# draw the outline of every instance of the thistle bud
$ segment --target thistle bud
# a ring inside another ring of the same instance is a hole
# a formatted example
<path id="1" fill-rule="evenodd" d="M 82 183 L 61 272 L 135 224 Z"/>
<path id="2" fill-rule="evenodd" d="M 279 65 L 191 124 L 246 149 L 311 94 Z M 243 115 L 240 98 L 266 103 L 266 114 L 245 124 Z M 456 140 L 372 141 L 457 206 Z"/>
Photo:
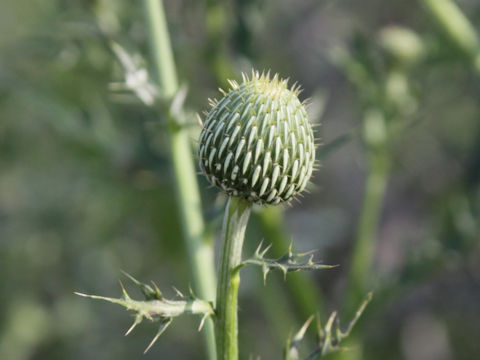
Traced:
<path id="1" fill-rule="evenodd" d="M 398 26 L 388 26 L 380 31 L 378 41 L 380 45 L 391 58 L 400 65 L 408 66 L 417 63 L 425 54 L 425 46 L 421 38 L 413 31 L 407 28 Z"/>
<path id="2" fill-rule="evenodd" d="M 289 88 L 286 80 L 280 80 L 276 74 L 272 79 L 268 75 L 252 72 L 251 78 L 244 75 L 242 84 L 230 80 L 231 89 L 227 92 L 222 91 L 224 97 L 219 101 L 211 100 L 211 109 L 207 115 L 200 135 L 198 153 L 201 170 L 211 184 L 220 188 L 230 196 L 239 197 L 258 204 L 277 204 L 291 200 L 294 196 L 303 191 L 312 174 L 315 158 L 315 148 L 313 132 L 303 103 L 298 100 L 299 88 Z"/>

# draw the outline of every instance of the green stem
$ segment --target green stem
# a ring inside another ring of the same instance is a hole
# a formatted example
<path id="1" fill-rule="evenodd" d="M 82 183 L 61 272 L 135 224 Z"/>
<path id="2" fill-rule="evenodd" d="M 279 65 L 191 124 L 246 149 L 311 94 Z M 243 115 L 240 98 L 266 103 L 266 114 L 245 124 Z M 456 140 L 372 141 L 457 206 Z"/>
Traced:
<path id="1" fill-rule="evenodd" d="M 214 266 L 213 245 L 211 239 L 205 237 L 205 227 L 202 215 L 201 202 L 187 127 L 181 126 L 182 119 L 177 118 L 173 119 L 171 114 L 165 114 L 171 123 L 169 127 L 171 160 L 174 172 L 180 214 L 184 239 L 188 253 L 191 271 L 193 276 L 194 289 L 200 297 L 206 300 L 215 301 L 216 281 Z M 144 0 L 145 10 L 151 45 L 151 51 L 157 77 L 157 83 L 163 96 L 167 98 L 172 98 L 178 90 L 178 85 L 174 60 L 171 48 L 167 25 L 162 2 L 161 0 Z M 214 330 L 213 323 L 210 319 L 206 322 L 204 332 L 206 339 L 208 358 L 212 360 L 216 359 Z"/>
<path id="2" fill-rule="evenodd" d="M 369 167 L 367 177 L 365 194 L 353 252 L 349 275 L 349 285 L 347 291 L 347 317 L 354 313 L 355 309 L 361 301 L 368 289 L 372 264 L 373 261 L 376 235 L 387 184 L 389 171 L 388 149 L 377 148 L 379 149 L 369 149 L 368 154 Z"/>
<path id="3" fill-rule="evenodd" d="M 251 203 L 245 200 L 238 198 L 230 197 L 225 210 L 222 233 L 223 241 L 223 246 L 217 294 L 216 311 L 216 322 L 217 360 L 238 360 L 238 323 L 237 306 L 238 290 L 240 282 L 240 278 L 238 266 L 241 262 L 242 250 L 245 232 L 249 217 L 251 208 Z"/>
<path id="4" fill-rule="evenodd" d="M 444 33 L 457 48 L 466 56 L 470 59 L 477 74 L 480 74 L 480 42 L 474 27 L 456 3 L 454 0 L 420 0 L 421 2 Z"/>
<path id="5" fill-rule="evenodd" d="M 345 306 L 343 316 L 348 319 L 352 317 L 367 292 L 371 290 L 370 285 L 371 269 L 374 256 L 378 225 L 380 218 L 383 201 L 389 176 L 389 157 L 387 149 L 381 145 L 381 147 L 367 150 L 369 166 L 368 171 L 364 199 L 360 218 L 357 230 L 357 234 L 351 260 Z M 340 360 L 348 359 L 351 360 L 362 360 L 362 340 L 357 336 L 351 336 L 349 340 L 349 347 L 353 350 L 349 352 L 339 352 L 333 359 Z"/>
<path id="6" fill-rule="evenodd" d="M 144 0 L 146 14 L 146 18 L 148 23 L 151 48 L 152 55 L 157 77 L 158 84 L 163 95 L 168 98 L 173 96 L 178 89 L 178 85 L 175 65 L 172 51 L 170 41 L 162 0 Z"/>

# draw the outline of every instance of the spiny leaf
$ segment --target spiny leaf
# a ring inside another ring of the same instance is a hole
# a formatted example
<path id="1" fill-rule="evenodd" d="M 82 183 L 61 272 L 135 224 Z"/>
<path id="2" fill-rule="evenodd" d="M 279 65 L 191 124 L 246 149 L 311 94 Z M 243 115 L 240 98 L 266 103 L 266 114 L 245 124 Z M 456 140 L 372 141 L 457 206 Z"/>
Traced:
<path id="1" fill-rule="evenodd" d="M 255 252 L 253 257 L 242 262 L 239 266 L 239 268 L 249 264 L 260 266 L 262 269 L 264 280 L 266 283 L 267 274 L 272 270 L 276 269 L 281 270 L 284 274 L 285 277 L 288 272 L 294 272 L 304 270 L 310 270 L 329 269 L 337 266 L 335 265 L 326 265 L 315 262 L 313 252 L 301 253 L 293 253 L 292 249 L 292 245 L 290 245 L 288 252 L 283 256 L 277 259 L 269 259 L 264 257 L 272 245 L 267 246 L 266 248 L 262 249 L 263 242 L 261 242 Z"/>
<path id="2" fill-rule="evenodd" d="M 135 318 L 133 323 L 124 335 L 130 334 L 136 326 L 146 319 L 153 321 L 157 321 L 161 324 L 155 336 L 145 351 L 146 352 L 150 349 L 174 319 L 172 318 L 185 314 L 195 314 L 202 315 L 200 330 L 207 317 L 213 316 L 214 311 L 211 303 L 203 300 L 198 299 L 192 295 L 187 298 L 183 297 L 179 300 L 169 300 L 164 298 L 156 283 L 152 282 L 152 286 L 140 282 L 125 272 L 125 275 L 135 283 L 140 289 L 145 297 L 145 301 L 140 301 L 132 299 L 121 282 L 122 296 L 119 298 L 114 298 L 75 292 L 76 295 L 105 301 L 118 304 L 135 313 Z"/>
<path id="3" fill-rule="evenodd" d="M 174 300 L 168 300 L 164 298 L 160 300 L 151 300 L 139 301 L 123 296 L 119 298 L 114 298 L 95 295 L 90 295 L 78 292 L 75 292 L 76 295 L 93 299 L 101 300 L 121 305 L 128 310 L 133 311 L 139 315 L 152 321 L 160 320 L 160 319 L 168 317 L 176 317 L 185 314 L 213 315 L 213 309 L 211 303 L 198 299 Z"/>
<path id="4" fill-rule="evenodd" d="M 341 341 L 345 339 L 349 334 L 368 304 L 372 300 L 373 293 L 369 293 L 358 309 L 354 317 L 347 326 L 344 331 L 341 330 L 336 311 L 332 313 L 324 326 L 321 325 L 319 317 L 317 315 L 317 323 L 319 335 L 319 340 L 316 349 L 305 358 L 305 360 L 311 360 L 320 359 L 325 355 L 345 349 L 344 347 L 340 346 Z M 312 321 L 313 317 L 310 317 L 294 337 L 287 340 L 285 360 L 296 360 L 300 359 L 299 347 L 306 331 Z"/>
<path id="5" fill-rule="evenodd" d="M 150 75 L 146 68 L 138 65 L 137 56 L 132 55 L 116 42 L 113 41 L 109 43 L 112 51 L 115 55 L 123 70 L 125 79 L 123 82 L 115 82 L 110 84 L 110 89 L 118 93 L 117 98 L 121 99 L 120 94 L 127 92 L 133 93 L 142 103 L 153 109 L 158 109 L 162 110 L 162 114 L 167 116 L 169 124 L 178 127 L 185 127 L 197 124 L 186 121 L 183 117 L 183 106 L 188 90 L 186 86 L 181 86 L 173 97 L 166 97 L 150 79 Z"/>
<path id="6" fill-rule="evenodd" d="M 125 89 L 130 90 L 145 104 L 149 106 L 153 106 L 159 95 L 159 91 L 150 81 L 148 71 L 144 68 L 138 67 L 134 59 L 125 49 L 115 42 L 111 42 L 111 49 L 116 56 L 124 71 L 125 75 L 125 83 L 117 84 L 119 83 L 112 84 L 111 88 L 121 90 Z"/>

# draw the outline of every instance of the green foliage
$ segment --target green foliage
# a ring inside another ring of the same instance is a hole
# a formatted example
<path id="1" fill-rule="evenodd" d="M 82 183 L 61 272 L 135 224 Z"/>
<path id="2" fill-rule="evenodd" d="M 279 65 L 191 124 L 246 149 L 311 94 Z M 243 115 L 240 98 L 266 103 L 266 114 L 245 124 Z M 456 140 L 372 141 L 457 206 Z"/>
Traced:
<path id="1" fill-rule="evenodd" d="M 101 300 L 120 305 L 135 313 L 135 320 L 125 334 L 126 335 L 130 334 L 135 327 L 145 319 L 159 323 L 159 327 L 157 332 L 153 339 L 145 350 L 146 354 L 150 349 L 171 323 L 173 318 L 185 314 L 191 314 L 202 315 L 202 319 L 200 325 L 199 330 L 202 328 L 205 321 L 208 317 L 213 316 L 214 311 L 211 303 L 196 298 L 193 293 L 187 298 L 177 290 L 180 300 L 171 300 L 164 298 L 160 290 L 154 282 L 152 282 L 153 287 L 147 284 L 143 284 L 129 275 L 124 274 L 136 284 L 145 297 L 144 301 L 133 300 L 129 295 L 121 282 L 123 296 L 119 298 L 115 298 L 93 295 L 89 295 L 76 292 L 77 295 L 94 299 Z"/>
<path id="2" fill-rule="evenodd" d="M 144 10 L 137 2 L 110 0 L 75 1 L 5 0 L 0 6 L 0 310 L 0 352 L 2 360 L 59 359 L 129 359 L 138 357 L 155 330 L 147 320 L 129 337 L 119 340 L 131 320 L 116 308 L 72 295 L 76 288 L 92 294 L 116 294 L 115 281 L 122 267 L 142 279 L 154 279 L 164 290 L 172 284 L 194 284 L 184 242 L 184 228 L 179 217 L 168 130 L 188 128 L 187 149 L 194 149 L 200 128 L 192 111 L 204 111 L 206 98 L 215 96 L 217 87 L 251 68 L 268 69 L 298 81 L 304 88 L 299 100 L 325 93 L 325 113 L 318 131 L 323 141 L 316 154 L 323 164 L 300 207 L 296 202 L 284 209 L 266 210 L 271 219 L 263 224 L 256 216 L 247 233 L 247 254 L 253 254 L 260 239 L 272 244 L 271 258 L 281 258 L 293 236 L 297 250 L 318 249 L 320 258 L 340 266 L 333 271 L 291 273 L 286 279 L 272 275 L 265 286 L 257 271 L 245 268 L 239 295 L 240 346 L 265 360 L 279 359 L 288 330 L 300 328 L 305 319 L 318 309 L 324 317 L 332 306 L 348 318 L 348 313 L 341 308 L 358 221 L 368 158 L 386 138 L 388 145 L 388 183 L 380 202 L 373 248 L 362 258 L 371 269 L 351 308 L 353 313 L 366 292 L 375 288 L 375 298 L 345 345 L 351 349 L 327 357 L 362 357 L 370 360 L 444 358 L 466 360 L 477 359 L 479 326 L 478 299 L 480 199 L 480 148 L 477 39 L 480 6 L 474 1 L 389 1 L 385 7 L 378 1 L 233 1 L 165 2 L 180 89 L 167 101 L 159 90 L 156 66 L 151 59 Z M 178 317 L 144 358 L 189 359 L 204 358 L 197 317 Z M 226 200 L 215 191 L 204 189 L 199 207 L 204 215 L 209 235 L 218 232 L 220 209 Z M 135 92 L 144 87 L 158 97 L 147 107 Z M 301 343 L 308 351 L 318 344 L 308 336 L 316 329 L 311 325 Z M 346 54 L 344 66 L 332 65 L 330 55 Z M 318 122 L 315 103 L 306 109 L 313 122 Z M 125 65 L 130 60 L 134 66 L 127 82 Z M 410 35 L 405 43 L 405 30 L 420 41 L 421 53 Z M 123 66 L 119 49 L 129 56 Z M 168 115 L 182 116 L 181 126 Z M 392 37 L 392 26 L 404 33 Z M 371 190 L 379 189 L 372 176 Z M 207 182 L 198 176 L 201 189 Z"/>
<path id="3" fill-rule="evenodd" d="M 368 304 L 371 301 L 373 293 L 369 293 L 368 295 L 357 310 L 354 317 L 349 323 L 344 330 L 341 329 L 339 319 L 336 312 L 332 313 L 324 326 L 321 325 L 319 317 L 317 322 L 318 334 L 318 344 L 315 350 L 303 359 L 308 360 L 320 359 L 328 354 L 344 350 L 349 351 L 339 344 L 348 337 Z M 300 360 L 300 346 L 308 328 L 315 316 L 311 316 L 305 323 L 299 331 L 291 338 L 287 340 L 285 355 L 285 360 Z"/>
<path id="4" fill-rule="evenodd" d="M 263 249 L 262 248 L 263 243 L 260 243 L 252 258 L 244 260 L 239 266 L 240 267 L 247 265 L 253 265 L 260 266 L 262 270 L 264 281 L 266 283 L 268 273 L 272 270 L 279 270 L 283 273 L 285 278 L 288 272 L 296 272 L 304 270 L 311 270 L 330 269 L 336 267 L 333 265 L 327 265 L 316 262 L 313 260 L 314 254 L 314 250 L 306 253 L 293 253 L 292 248 L 293 244 L 291 244 L 287 253 L 278 259 L 270 259 L 265 257 L 271 246 L 270 245 Z"/>

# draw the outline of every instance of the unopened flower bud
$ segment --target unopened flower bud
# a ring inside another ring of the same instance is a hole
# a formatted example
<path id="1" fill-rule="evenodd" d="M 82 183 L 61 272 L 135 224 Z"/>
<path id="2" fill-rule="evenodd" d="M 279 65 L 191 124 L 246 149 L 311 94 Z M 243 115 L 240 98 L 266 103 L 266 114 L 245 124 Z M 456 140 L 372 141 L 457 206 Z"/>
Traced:
<path id="1" fill-rule="evenodd" d="M 230 196 L 239 197 L 258 204 L 277 204 L 291 200 L 294 196 L 303 191 L 312 174 L 315 160 L 315 148 L 313 132 L 303 103 L 298 100 L 298 88 L 289 88 L 286 80 L 280 80 L 276 74 L 272 79 L 267 75 L 253 72 L 251 78 L 244 75 L 242 84 L 230 81 L 231 88 L 220 101 L 211 100 L 212 107 L 207 115 L 200 135 L 198 153 L 201 170 L 211 184 L 220 188 Z"/>
<path id="2" fill-rule="evenodd" d="M 398 26 L 388 26 L 381 30 L 379 34 L 379 44 L 396 62 L 402 65 L 412 65 L 419 61 L 424 55 L 424 48 L 425 46 L 421 38 L 413 31 L 407 28 Z"/>

